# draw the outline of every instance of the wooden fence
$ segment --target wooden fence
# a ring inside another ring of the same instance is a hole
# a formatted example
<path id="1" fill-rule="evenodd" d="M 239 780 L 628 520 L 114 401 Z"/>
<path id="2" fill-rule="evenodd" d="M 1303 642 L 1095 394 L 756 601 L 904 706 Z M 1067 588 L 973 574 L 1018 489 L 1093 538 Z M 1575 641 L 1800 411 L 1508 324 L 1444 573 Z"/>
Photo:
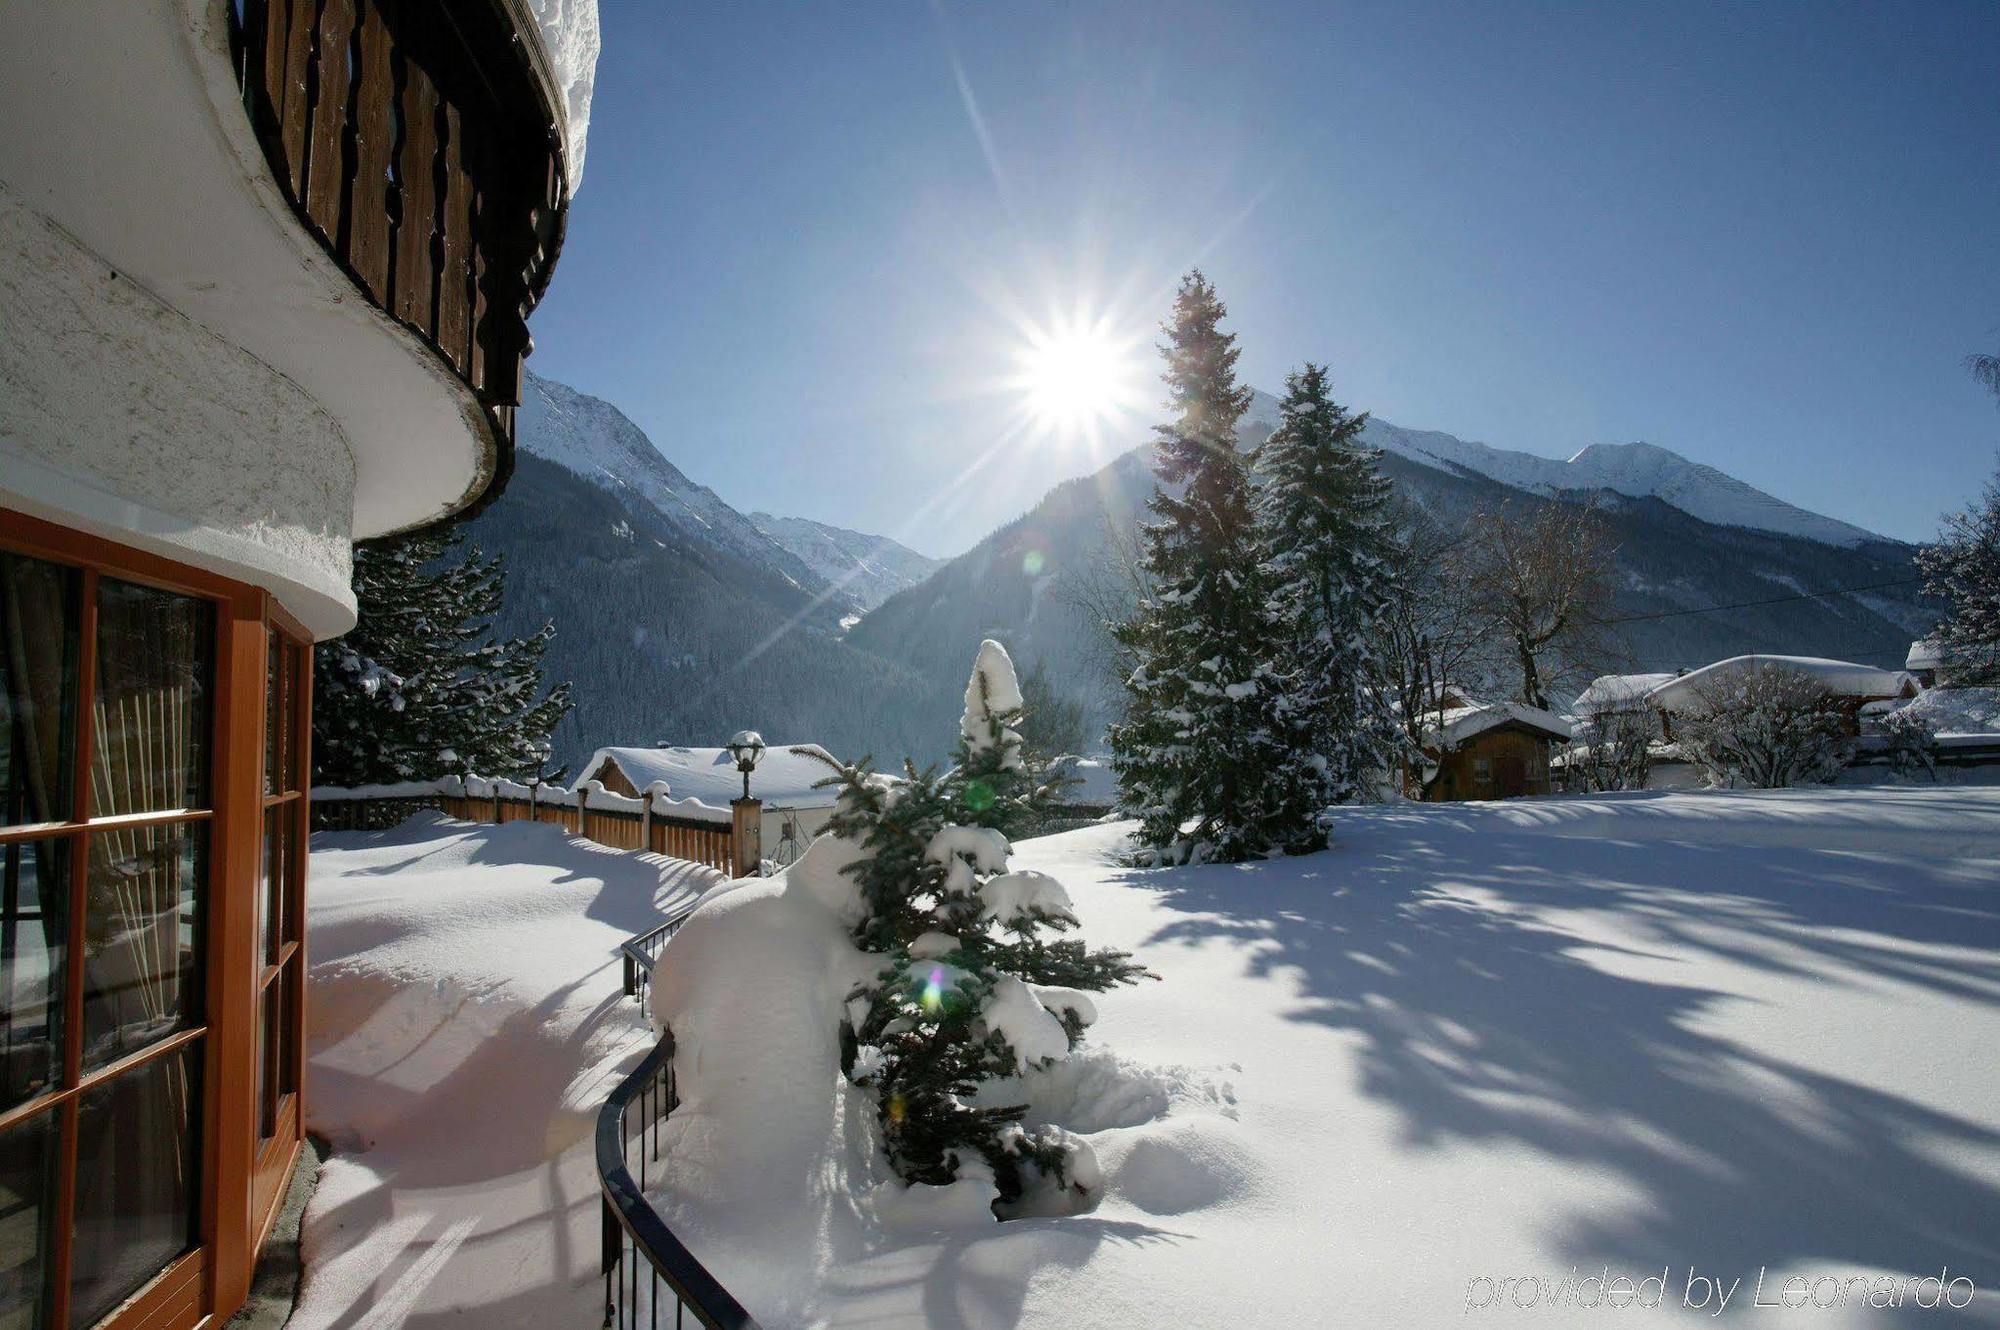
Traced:
<path id="1" fill-rule="evenodd" d="M 732 823 L 654 810 L 651 796 L 629 801 L 614 795 L 601 797 L 641 807 L 591 807 L 588 790 L 566 791 L 551 788 L 549 796 L 436 792 L 379 794 L 315 793 L 311 812 L 314 830 L 380 830 L 396 825 L 416 811 L 434 809 L 461 820 L 493 824 L 529 820 L 560 826 L 574 835 L 620 850 L 644 850 L 705 865 L 733 877 L 737 860 Z"/>

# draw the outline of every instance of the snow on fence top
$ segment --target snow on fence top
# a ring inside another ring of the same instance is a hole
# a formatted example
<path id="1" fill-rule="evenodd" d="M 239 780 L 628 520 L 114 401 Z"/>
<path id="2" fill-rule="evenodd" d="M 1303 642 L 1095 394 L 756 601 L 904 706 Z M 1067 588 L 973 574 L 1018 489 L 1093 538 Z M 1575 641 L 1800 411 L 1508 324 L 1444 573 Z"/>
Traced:
<path id="1" fill-rule="evenodd" d="M 1643 705 L 1649 693 L 1677 677 L 1673 672 L 1658 673 L 1612 674 L 1596 677 L 1575 700 L 1571 709 L 1578 717 L 1590 717 L 1608 711 L 1629 710 Z"/>
<path id="2" fill-rule="evenodd" d="M 607 766 L 612 762 L 637 791 L 662 783 L 675 798 L 697 800 L 706 805 L 724 809 L 742 794 L 742 776 L 725 748 L 677 747 L 608 747 L 597 750 L 582 769 L 579 781 L 602 779 Z M 817 745 L 771 743 L 750 778 L 751 795 L 773 808 L 832 808 L 838 795 L 833 788 L 813 788 L 834 772 L 820 759 L 791 751 L 794 747 L 825 755 Z"/>
<path id="3" fill-rule="evenodd" d="M 1652 690 L 1647 699 L 1663 710 L 1686 710 L 1708 687 L 1730 687 L 1761 671 L 1782 669 L 1808 676 L 1837 697 L 1874 699 L 1916 695 L 1917 685 L 1909 673 L 1823 658 L 1754 654 L 1730 658 L 1677 677 Z"/>
<path id="4" fill-rule="evenodd" d="M 573 789 L 546 782 L 537 786 L 505 779 L 452 776 L 429 781 L 414 781 L 351 787 L 316 786 L 310 791 L 313 802 L 336 802 L 450 797 L 481 799 L 534 800 L 539 806 L 576 808 L 582 798 L 584 806 L 597 811 L 639 813 L 646 810 L 645 800 L 613 792 L 594 780 L 580 781 Z M 730 809 L 693 798 L 673 798 L 663 787 L 653 788 L 651 811 L 656 817 L 723 823 L 731 822 Z"/>

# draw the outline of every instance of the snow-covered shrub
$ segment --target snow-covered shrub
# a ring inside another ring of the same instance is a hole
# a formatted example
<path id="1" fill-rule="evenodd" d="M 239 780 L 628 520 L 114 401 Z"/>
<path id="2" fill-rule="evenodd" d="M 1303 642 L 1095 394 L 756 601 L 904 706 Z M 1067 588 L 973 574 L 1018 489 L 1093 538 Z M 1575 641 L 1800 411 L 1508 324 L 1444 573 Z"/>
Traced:
<path id="1" fill-rule="evenodd" d="M 1913 777 L 1919 774 L 1936 779 L 1938 748 L 1937 731 L 1923 710 L 1905 707 L 1888 712 L 1876 722 L 1875 731 L 1883 742 L 1882 750 L 1891 769 L 1900 776 Z"/>
<path id="2" fill-rule="evenodd" d="M 1566 755 L 1565 787 L 1569 792 L 1584 793 L 1645 789 L 1649 778 L 1653 742 L 1660 737 L 1658 720 L 1650 710 L 1630 708 L 1600 712 L 1575 726 L 1574 743 Z"/>
<path id="3" fill-rule="evenodd" d="M 1673 732 L 1683 754 L 1713 785 L 1769 789 L 1830 781 L 1847 763 L 1851 750 L 1847 716 L 1837 699 L 1820 682 L 1804 672 L 1777 664 L 1754 668 L 1701 688 L 1672 714 Z"/>
<path id="4" fill-rule="evenodd" d="M 1027 1106 L 994 1099 L 1000 1084 L 1028 1070 L 1066 1059 L 1096 1012 L 1083 993 L 1137 981 L 1145 973 L 1125 952 L 1087 949 L 1079 939 L 1058 937 L 1078 924 L 1062 884 L 1041 873 L 1007 871 L 1010 846 L 999 826 L 1029 798 L 1013 725 L 1021 707 L 1012 664 L 996 642 L 983 645 L 968 690 L 958 764 L 944 773 L 906 763 L 902 779 L 838 763 L 830 779 L 841 795 L 828 831 L 856 850 L 845 870 L 857 887 L 858 907 L 850 935 L 875 968 L 847 997 L 842 1066 L 850 1082 L 874 1091 L 883 1144 L 891 1167 L 907 1183 L 946 1187 L 971 1180 L 993 1186 L 1000 1216 L 1078 1212 L 1095 1205 L 1102 1183 L 1086 1143 L 1056 1128 L 1024 1129 Z"/>

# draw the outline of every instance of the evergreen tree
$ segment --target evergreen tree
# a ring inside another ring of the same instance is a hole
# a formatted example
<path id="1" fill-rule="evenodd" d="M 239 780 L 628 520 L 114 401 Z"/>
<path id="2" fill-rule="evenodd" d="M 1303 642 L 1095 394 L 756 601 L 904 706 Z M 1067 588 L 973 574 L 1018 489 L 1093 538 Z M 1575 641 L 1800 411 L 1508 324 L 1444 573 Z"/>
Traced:
<path id="1" fill-rule="evenodd" d="M 498 640 L 491 629 L 505 590 L 500 559 L 484 559 L 476 547 L 453 559 L 463 537 L 454 529 L 419 532 L 356 548 L 353 573 L 360 617 L 346 636 L 320 644 L 315 652 L 314 759 L 316 783 L 348 786 L 430 779 L 470 771 L 489 776 L 535 775 L 549 736 L 571 704 L 567 682 L 543 693 L 541 658 L 555 630 L 550 623 L 528 637 Z"/>
<path id="2" fill-rule="evenodd" d="M 1337 803 L 1367 800 L 1401 767 L 1405 750 L 1383 659 L 1384 621 L 1394 598 L 1394 571 L 1400 563 L 1390 514 L 1391 486 L 1376 467 L 1381 453 L 1360 442 L 1367 414 L 1352 414 L 1332 400 L 1326 367 L 1309 363 L 1288 377 L 1281 422 L 1257 455 L 1263 483 L 1258 499 L 1258 515 L 1275 598 L 1290 624 L 1301 680 L 1297 695 L 1317 710 L 1313 752 L 1323 760 L 1323 801 Z"/>
<path id="3" fill-rule="evenodd" d="M 1157 862 L 1236 861 L 1281 849 L 1298 852 L 1324 844 L 1317 824 L 1322 780 L 1311 755 L 1315 707 L 1295 693 L 1299 675 L 1285 655 L 1291 634 L 1272 598 L 1253 511 L 1254 492 L 1247 460 L 1237 449 L 1237 425 L 1250 401 L 1250 390 L 1237 384 L 1235 335 L 1219 330 L 1226 310 L 1207 279 L 1196 270 L 1183 279 L 1163 348 L 1172 422 L 1156 427 L 1155 488 L 1143 534 L 1143 571 L 1152 588 L 1114 635 L 1139 663 L 1127 680 L 1127 715 L 1108 734 L 1126 803 L 1140 818 L 1139 838 Z"/>
<path id="4" fill-rule="evenodd" d="M 1944 601 L 1947 613 L 1932 635 L 1940 650 L 1940 681 L 1957 686 L 2000 686 L 2000 472 L 1976 502 L 1946 518 L 1938 541 L 1920 551 L 1917 560 L 1927 594 Z"/>
<path id="5" fill-rule="evenodd" d="M 907 763 L 901 780 L 870 771 L 869 762 L 834 768 L 841 797 L 828 831 L 859 849 L 846 872 L 856 880 L 862 909 L 852 937 L 881 967 L 849 997 L 843 1063 L 851 1082 L 874 1090 L 885 1148 L 892 1167 L 906 1182 L 941 1185 L 963 1178 L 990 1178 L 998 1189 L 1000 1215 L 1071 1212 L 1094 1205 L 1100 1180 L 1088 1144 L 1058 1128 L 1024 1129 L 1025 1105 L 994 1101 L 1006 1079 L 1067 1056 L 1095 1015 L 1084 993 L 1136 981 L 1146 973 L 1122 951 L 1088 950 L 1080 940 L 1060 937 L 1078 924 L 1062 885 L 1042 873 L 1005 871 L 1010 847 L 1000 828 L 1024 792 L 1018 735 L 1011 733 L 1020 695 L 1010 660 L 997 643 L 987 642 L 968 686 L 958 765 L 943 774 Z"/>

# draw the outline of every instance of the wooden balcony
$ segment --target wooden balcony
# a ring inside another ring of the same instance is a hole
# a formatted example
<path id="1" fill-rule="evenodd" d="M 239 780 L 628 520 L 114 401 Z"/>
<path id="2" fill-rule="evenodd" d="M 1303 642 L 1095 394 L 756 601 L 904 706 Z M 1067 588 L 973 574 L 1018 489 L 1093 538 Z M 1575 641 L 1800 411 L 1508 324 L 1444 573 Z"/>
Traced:
<path id="1" fill-rule="evenodd" d="M 300 218 L 372 304 L 423 339 L 478 398 L 494 436 L 495 475 L 479 504 L 498 495 L 511 471 L 522 361 L 532 348 L 526 319 L 540 297 L 561 245 L 568 197 L 558 109 L 537 36 L 519 0 L 231 0 L 234 55 L 244 102 L 277 180 Z"/>

